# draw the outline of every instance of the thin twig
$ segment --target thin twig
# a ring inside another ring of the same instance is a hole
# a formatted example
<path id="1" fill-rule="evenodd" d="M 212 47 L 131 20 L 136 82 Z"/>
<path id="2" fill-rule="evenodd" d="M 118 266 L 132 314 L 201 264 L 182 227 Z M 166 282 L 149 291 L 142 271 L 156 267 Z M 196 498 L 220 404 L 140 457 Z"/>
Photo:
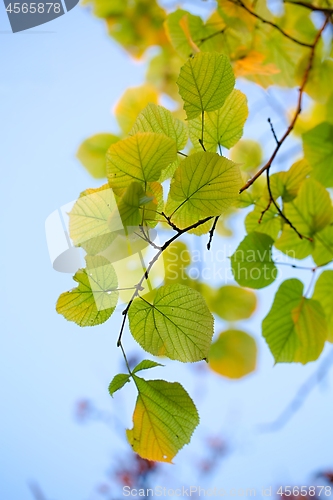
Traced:
<path id="1" fill-rule="evenodd" d="M 128 312 L 134 300 L 138 295 L 140 291 L 144 290 L 143 283 L 146 280 L 148 280 L 150 271 L 156 262 L 166 249 L 176 240 L 182 235 L 193 229 L 197 228 L 212 219 L 213 219 L 213 216 L 209 216 L 204 219 L 200 220 L 193 224 L 183 229 L 178 229 L 178 232 L 174 236 L 167 240 L 149 263 L 145 272 L 142 277 L 138 283 L 135 287 L 135 290 L 131 298 L 123 312 L 123 319 L 117 343 L 117 347 L 121 347 L 121 340 L 127 318 Z"/>
<path id="2" fill-rule="evenodd" d="M 178 154 L 184 156 L 184 157 L 188 157 L 189 156 L 184 153 L 180 151 L 177 151 Z"/>
<path id="3" fill-rule="evenodd" d="M 267 119 L 267 120 L 270 126 L 272 133 L 277 145 L 279 144 L 279 140 L 278 139 L 272 122 L 270 118 Z"/>
<path id="4" fill-rule="evenodd" d="M 298 1 L 288 0 L 284 0 L 284 3 L 294 4 L 308 9 L 312 11 L 316 11 L 328 14 L 332 14 L 333 13 L 333 9 L 331 8 L 323 7 L 319 7 L 312 4 L 310 4 L 304 1 Z"/>
<path id="5" fill-rule="evenodd" d="M 301 407 L 304 403 L 306 399 L 319 382 L 326 376 L 333 363 L 333 348 L 322 362 L 317 370 L 305 381 L 296 394 L 296 395 L 275 421 L 267 424 L 262 424 L 259 428 L 261 432 L 271 432 L 279 430 L 285 426 L 292 417 Z"/>
<path id="6" fill-rule="evenodd" d="M 321 36 L 327 25 L 329 20 L 329 16 L 327 16 L 325 22 L 322 27 L 318 32 L 312 45 L 312 49 L 310 55 L 307 67 L 304 73 L 303 78 L 301 85 L 299 89 L 299 95 L 296 110 L 288 128 L 282 137 L 278 142 L 271 156 L 264 166 L 240 189 L 240 194 L 247 189 L 261 176 L 263 172 L 270 168 L 280 148 L 289 135 L 291 133 L 302 110 L 302 100 L 303 94 L 312 66 L 316 47 L 319 41 Z"/>
<path id="7" fill-rule="evenodd" d="M 266 19 L 265 19 L 258 14 L 247 7 L 242 1 L 243 0 L 229 0 L 232 4 L 238 5 L 245 9 L 248 13 L 259 20 L 263 23 L 269 25 L 279 31 L 282 35 L 296 43 L 300 45 L 305 47 L 312 48 L 312 45 L 305 42 L 303 42 L 295 38 L 287 33 L 279 26 L 273 22 Z"/>
<path id="8" fill-rule="evenodd" d="M 220 216 L 216 216 L 215 219 L 211 229 L 209 232 L 209 240 L 207 244 L 207 250 L 210 250 L 212 241 L 217 224 Z"/>

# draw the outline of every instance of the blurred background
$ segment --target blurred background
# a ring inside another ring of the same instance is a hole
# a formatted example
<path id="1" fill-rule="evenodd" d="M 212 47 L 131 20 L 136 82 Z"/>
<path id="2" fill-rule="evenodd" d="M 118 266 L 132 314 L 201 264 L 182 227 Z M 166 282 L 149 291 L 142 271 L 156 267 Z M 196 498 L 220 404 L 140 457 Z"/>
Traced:
<path id="1" fill-rule="evenodd" d="M 49 259 L 44 230 L 45 219 L 56 209 L 73 200 L 87 187 L 96 187 L 102 183 L 92 179 L 75 157 L 78 146 L 87 137 L 97 132 L 118 132 L 118 126 L 111 110 L 126 88 L 143 83 L 150 52 L 140 61 L 134 60 L 107 36 L 104 25 L 81 5 L 49 24 L 12 35 L 4 6 L 0 4 L 1 130 L 1 319 L 1 389 L 0 500 L 93 500 L 101 498 L 122 498 L 122 485 L 158 485 L 169 488 L 194 485 L 225 489 L 254 488 L 260 498 L 262 488 L 272 487 L 272 496 L 280 485 L 329 484 L 317 475 L 332 470 L 333 370 L 328 370 L 333 359 L 328 346 L 318 362 L 305 365 L 273 365 L 273 359 L 261 335 L 261 321 L 271 307 L 277 283 L 259 292 L 256 313 L 243 323 L 258 342 L 257 371 L 238 381 L 231 381 L 209 371 L 203 362 L 189 367 L 167 360 L 165 368 L 154 369 L 154 376 L 181 382 L 195 401 L 202 420 L 190 443 L 176 456 L 174 465 L 155 465 L 135 459 L 125 438 L 125 428 L 130 428 L 135 399 L 135 389 L 129 384 L 111 400 L 107 387 L 114 375 L 125 368 L 116 342 L 121 316 L 119 311 L 105 324 L 92 328 L 80 328 L 56 313 L 55 304 L 59 294 L 73 286 L 70 275 L 54 272 Z M 247 94 L 251 113 L 245 129 L 245 137 L 258 139 L 264 144 L 267 155 L 274 145 L 267 121 L 268 116 L 275 121 L 277 132 L 284 129 L 276 103 L 284 107 L 295 101 L 296 91 L 276 92 L 260 90 L 248 83 L 239 82 L 237 86 Z M 217 239 L 214 245 L 228 245 L 233 252 L 243 232 L 243 215 L 232 219 L 238 238 Z M 132 361 L 143 359 L 143 353 L 131 338 L 127 329 L 124 342 Z M 195 13 L 201 13 L 202 1 L 181 3 Z M 296 271 L 306 287 L 312 276 L 307 272 Z M 296 274 L 285 267 L 278 281 Z M 203 250 L 206 242 L 193 237 L 197 246 Z M 222 320 L 217 320 L 216 334 L 225 327 Z M 297 144 L 292 153 L 297 157 Z"/>

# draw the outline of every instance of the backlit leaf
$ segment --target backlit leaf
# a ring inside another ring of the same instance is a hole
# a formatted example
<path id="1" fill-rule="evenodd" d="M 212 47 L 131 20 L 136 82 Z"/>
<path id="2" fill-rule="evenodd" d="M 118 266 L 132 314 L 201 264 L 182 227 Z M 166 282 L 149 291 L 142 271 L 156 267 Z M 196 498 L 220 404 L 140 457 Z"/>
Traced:
<path id="1" fill-rule="evenodd" d="M 321 274 L 317 280 L 312 298 L 320 303 L 323 309 L 325 314 L 328 331 L 328 340 L 333 343 L 333 271 L 328 270 L 321 273 Z"/>
<path id="2" fill-rule="evenodd" d="M 129 374 L 117 374 L 113 379 L 109 385 L 109 392 L 112 397 L 115 392 L 119 390 L 128 382 L 129 382 L 130 376 Z"/>
<path id="3" fill-rule="evenodd" d="M 235 80 L 229 60 L 225 55 L 214 53 L 199 53 L 187 61 L 181 69 L 177 83 L 179 87 L 179 92 L 184 102 L 184 107 L 188 119 L 194 119 L 201 113 L 205 111 L 213 111 L 222 107 L 226 99 L 233 89 Z"/>
<path id="4" fill-rule="evenodd" d="M 252 315 L 256 308 L 256 296 L 253 291 L 233 285 L 225 285 L 218 289 L 210 301 L 210 309 L 215 313 L 225 320 L 231 322 L 249 318 Z"/>
<path id="5" fill-rule="evenodd" d="M 333 187 L 333 125 L 327 122 L 323 122 L 307 132 L 303 133 L 303 145 L 305 157 L 312 168 L 312 177 L 313 177 L 327 187 Z"/>
<path id="6" fill-rule="evenodd" d="M 263 321 L 262 326 L 263 334 L 274 357 L 276 363 L 281 362 L 299 362 L 303 364 L 317 359 L 322 351 L 327 335 L 327 327 L 323 309 L 319 302 L 315 300 L 303 297 L 303 285 L 298 279 L 289 279 L 281 284 L 275 296 L 274 302 L 270 311 Z"/>
<path id="7" fill-rule="evenodd" d="M 149 369 L 160 366 L 165 366 L 161 364 L 151 360 L 144 360 L 140 362 L 132 371 L 133 374 L 143 370 Z"/>
<path id="8" fill-rule="evenodd" d="M 157 104 L 158 98 L 158 94 L 156 90 L 152 85 L 144 84 L 143 86 L 128 88 L 124 93 L 118 102 L 115 108 L 115 115 L 120 126 L 124 134 L 128 134 L 132 128 L 136 120 L 139 113 L 150 103 Z"/>
<path id="9" fill-rule="evenodd" d="M 172 284 L 159 288 L 152 304 L 138 297 L 133 303 L 129 311 L 129 321 L 131 333 L 137 342 L 148 352 L 157 356 L 164 356 L 184 362 L 192 362 L 201 360 L 207 357 L 210 344 L 213 333 L 213 318 L 202 296 L 196 291 L 186 286 L 178 284 Z"/>
<path id="10" fill-rule="evenodd" d="M 127 431 L 127 438 L 134 451 L 147 460 L 151 460 L 171 463 L 173 458 L 182 447 L 189 442 L 194 431 L 200 420 L 195 406 L 189 395 L 179 383 L 172 383 L 161 380 L 145 380 L 134 375 L 134 380 L 139 392 L 133 416 L 133 428 Z"/>
<path id="11" fill-rule="evenodd" d="M 111 144 L 115 144 L 119 139 L 116 135 L 104 133 L 106 134 L 97 134 L 85 140 L 80 146 L 77 152 L 77 157 L 90 174 L 95 178 L 106 178 L 106 153 Z"/>
<path id="12" fill-rule="evenodd" d="M 167 214 L 172 217 L 173 222 L 180 228 L 184 228 L 207 216 L 214 216 L 220 215 L 224 212 L 233 204 L 235 204 L 242 181 L 238 167 L 231 161 L 214 153 L 202 152 L 193 154 L 181 162 L 173 177 L 166 207 Z"/>

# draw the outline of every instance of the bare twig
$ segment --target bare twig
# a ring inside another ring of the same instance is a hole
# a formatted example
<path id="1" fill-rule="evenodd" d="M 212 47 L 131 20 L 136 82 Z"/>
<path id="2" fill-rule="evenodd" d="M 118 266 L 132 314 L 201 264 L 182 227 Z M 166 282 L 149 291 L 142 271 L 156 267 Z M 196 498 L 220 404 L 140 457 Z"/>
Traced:
<path id="1" fill-rule="evenodd" d="M 214 222 L 210 231 L 209 232 L 209 240 L 207 244 L 207 250 L 210 250 L 214 234 L 218 221 L 220 216 L 216 216 L 218 217 L 215 217 Z"/>
<path id="2" fill-rule="evenodd" d="M 270 168 L 280 148 L 292 131 L 301 112 L 302 108 L 302 100 L 303 94 L 313 63 L 315 52 L 316 47 L 319 41 L 321 36 L 327 25 L 329 21 L 329 15 L 327 15 L 324 23 L 322 27 L 318 32 L 312 45 L 310 54 L 308 64 L 304 73 L 301 85 L 299 89 L 299 95 L 296 110 L 292 119 L 286 131 L 282 137 L 278 142 L 271 156 L 264 166 L 240 189 L 240 194 L 247 189 L 261 176 L 263 172 Z"/>
<path id="3" fill-rule="evenodd" d="M 138 297 L 139 291 L 144 290 L 143 284 L 145 280 L 148 280 L 150 271 L 159 258 L 168 247 L 183 234 L 202 225 L 212 219 L 214 217 L 210 216 L 204 219 L 200 220 L 193 224 L 183 229 L 177 229 L 177 233 L 163 244 L 159 251 L 155 255 L 149 263 L 145 272 L 137 285 L 135 285 L 135 290 L 129 302 L 123 312 L 123 319 L 117 343 L 117 346 L 122 348 L 121 340 L 127 317 L 130 308 L 135 298 Z"/>
<path id="4" fill-rule="evenodd" d="M 279 26 L 273 22 L 266 19 L 265 19 L 255 12 L 250 9 L 244 4 L 242 0 L 229 0 L 230 2 L 240 6 L 245 9 L 248 13 L 259 20 L 263 23 L 269 25 L 279 31 L 282 35 L 296 43 L 300 45 L 305 47 L 312 48 L 312 45 L 305 42 L 303 42 L 295 38 L 287 33 Z"/>

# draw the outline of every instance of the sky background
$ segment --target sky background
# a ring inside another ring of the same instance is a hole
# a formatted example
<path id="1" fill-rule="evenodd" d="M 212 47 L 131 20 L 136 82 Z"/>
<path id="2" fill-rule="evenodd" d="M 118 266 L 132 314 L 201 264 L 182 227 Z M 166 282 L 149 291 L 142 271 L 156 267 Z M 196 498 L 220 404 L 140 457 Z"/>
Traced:
<path id="1" fill-rule="evenodd" d="M 127 456 L 129 448 L 124 438 L 124 429 L 130 427 L 135 398 L 134 388 L 128 386 L 112 400 L 107 391 L 110 380 L 122 367 L 122 356 L 115 346 L 120 320 L 119 311 L 104 326 L 82 329 L 55 313 L 55 303 L 59 294 L 73 286 L 70 275 L 55 272 L 50 263 L 43 224 L 50 213 L 76 198 L 83 189 L 99 185 L 84 170 L 75 158 L 77 148 L 84 138 L 98 132 L 118 132 L 111 109 L 126 87 L 143 83 L 146 63 L 133 61 L 107 37 L 103 23 L 91 16 L 88 10 L 78 7 L 51 23 L 26 32 L 12 35 L 3 4 L 0 4 L 0 71 L 1 161 L 2 187 L 0 200 L 2 241 L 1 248 L 1 328 L 0 375 L 1 379 L 0 500 L 31 500 L 28 482 L 37 481 L 51 500 L 93 500 L 95 487 L 109 466 Z M 260 335 L 260 321 L 269 310 L 277 283 L 259 292 L 259 307 L 254 317 L 246 323 L 246 330 L 258 339 L 259 359 L 256 373 L 238 382 L 230 382 L 214 374 L 195 376 L 185 365 L 169 361 L 165 369 L 156 369 L 154 376 L 182 382 L 198 406 L 202 421 L 190 444 L 177 455 L 174 466 L 165 466 L 165 486 L 172 488 L 179 484 L 197 484 L 198 479 L 193 464 L 205 453 L 204 442 L 207 436 L 219 434 L 229 442 L 232 452 L 207 485 L 226 488 L 258 488 L 283 484 L 309 484 L 313 472 L 332 467 L 332 397 L 333 369 L 306 400 L 302 408 L 280 432 L 260 433 L 258 425 L 275 419 L 294 396 L 301 384 L 319 367 L 315 364 L 273 366 L 273 359 Z M 115 416 L 114 432 L 101 423 L 82 426 L 74 418 L 75 401 L 88 397 L 100 408 Z M 256 131 L 269 150 L 272 144 L 267 122 L 264 105 L 260 105 L 246 129 L 248 137 Z M 246 90 L 251 104 L 268 101 L 263 93 L 241 83 L 237 86 Z M 137 350 L 127 331 L 124 344 L 129 352 Z M 295 94 L 280 94 L 276 97 L 286 105 Z M 297 276 L 307 284 L 312 276 L 299 272 Z M 280 280 L 296 274 L 284 269 Z M 282 131 L 283 123 L 276 122 L 276 128 Z"/>

